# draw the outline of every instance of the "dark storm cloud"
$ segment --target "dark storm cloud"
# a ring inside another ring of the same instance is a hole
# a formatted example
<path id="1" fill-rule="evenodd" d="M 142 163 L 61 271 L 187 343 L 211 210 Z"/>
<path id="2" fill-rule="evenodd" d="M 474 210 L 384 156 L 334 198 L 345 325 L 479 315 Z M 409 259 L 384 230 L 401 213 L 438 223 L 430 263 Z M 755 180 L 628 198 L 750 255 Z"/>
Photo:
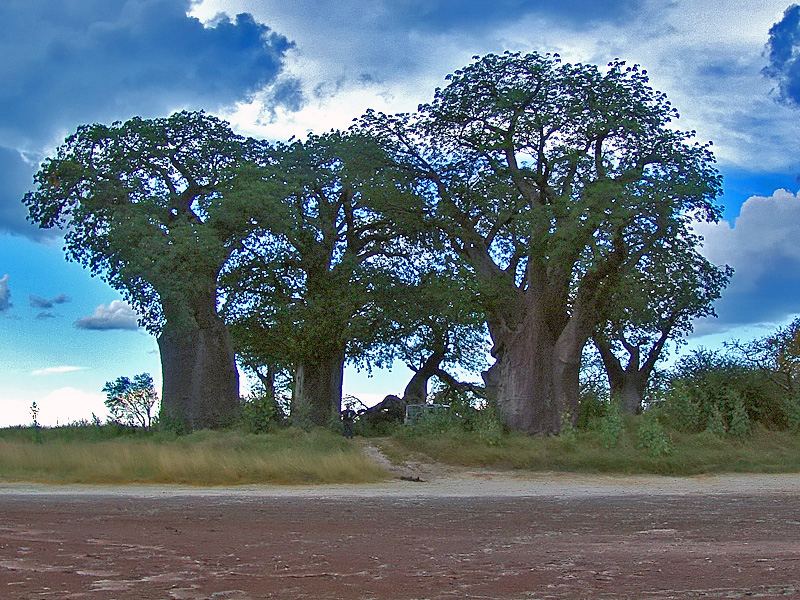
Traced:
<path id="1" fill-rule="evenodd" d="M 26 191 L 30 189 L 35 168 L 24 160 L 18 151 L 0 146 L 0 232 L 3 231 L 40 240 L 51 239 L 56 235 L 53 231 L 40 229 L 26 221 L 27 211 L 21 200 Z M 4 117 L 0 116 L 0 120 Z"/>
<path id="2" fill-rule="evenodd" d="M 79 123 L 124 118 L 134 115 L 153 116 L 186 107 L 213 110 L 233 104 L 274 81 L 292 43 L 246 14 L 220 18 L 206 27 L 200 21 L 185 14 L 190 7 L 190 0 L 5 0 L 0 5 L 0 77 L 5 84 L 0 89 L 0 141 L 6 144 L 37 143 L 61 129 L 71 132 Z"/>
<path id="3" fill-rule="evenodd" d="M 782 20 L 772 26 L 769 32 L 769 41 L 767 45 L 767 54 L 769 61 L 769 66 L 764 69 L 764 73 L 776 81 L 778 86 L 779 99 L 783 102 L 800 106 L 800 5 L 791 5 L 785 12 Z"/>
<path id="4" fill-rule="evenodd" d="M 432 65 L 438 65 L 442 77 L 450 70 L 463 66 L 472 54 L 504 50 L 504 29 L 523 22 L 533 44 L 541 37 L 541 27 L 590 33 L 590 28 L 601 23 L 633 22 L 641 17 L 644 0 L 611 0 L 604 2 L 585 0 L 393 0 L 294 0 L 289 10 L 283 0 L 250 0 L 249 4 L 262 21 L 277 13 L 282 27 L 297 37 L 301 57 L 312 57 L 323 72 L 322 81 L 309 91 L 310 99 L 332 97 L 343 87 L 350 89 L 366 84 L 405 81 L 412 87 L 415 74 L 428 73 Z M 214 2 L 214 8 L 224 6 L 224 2 Z"/>
<path id="5" fill-rule="evenodd" d="M 73 131 L 80 123 L 109 122 L 134 116 L 163 116 L 179 108 L 215 110 L 236 103 L 274 82 L 293 43 L 245 13 L 232 18 L 221 17 L 206 26 L 186 14 L 191 6 L 190 0 L 3 0 L 0 4 L 0 154 L 0 230 L 37 238 L 54 236 L 25 223 L 26 212 L 19 200 L 32 184 L 33 167 L 22 160 L 17 148 L 39 153 Z M 289 80 L 273 91 L 272 100 L 294 110 L 302 103 L 299 88 Z"/>

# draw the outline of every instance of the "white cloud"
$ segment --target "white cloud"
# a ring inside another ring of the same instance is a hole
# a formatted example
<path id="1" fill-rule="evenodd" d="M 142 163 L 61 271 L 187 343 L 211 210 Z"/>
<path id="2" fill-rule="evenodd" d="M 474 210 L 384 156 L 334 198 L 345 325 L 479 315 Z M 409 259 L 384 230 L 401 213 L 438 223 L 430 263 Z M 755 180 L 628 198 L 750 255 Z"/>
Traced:
<path id="1" fill-rule="evenodd" d="M 73 387 L 63 387 L 41 394 L 22 397 L 3 398 L 3 410 L 0 414 L 0 426 L 30 425 L 32 421 L 31 406 L 34 401 L 38 408 L 37 422 L 41 425 L 46 426 L 64 425 L 81 420 L 91 420 L 93 412 L 104 422 L 108 414 L 104 402 L 106 398 L 102 393 L 87 392 Z"/>
<path id="2" fill-rule="evenodd" d="M 111 302 L 108 306 L 100 305 L 96 307 L 93 315 L 80 318 L 75 322 L 75 326 L 80 329 L 97 330 L 108 330 L 113 329 L 134 330 L 138 329 L 138 316 L 131 306 L 123 301 L 116 300 Z"/>
<path id="3" fill-rule="evenodd" d="M 0 280 L 0 312 L 4 312 L 13 306 L 10 301 L 10 291 L 8 285 L 9 275 L 5 274 Z"/>
<path id="4" fill-rule="evenodd" d="M 87 367 L 71 366 L 58 366 L 54 367 L 49 367 L 32 371 L 31 375 L 37 376 L 42 375 L 59 374 L 87 369 Z"/>
<path id="5" fill-rule="evenodd" d="M 771 197 L 754 196 L 745 201 L 733 225 L 728 221 L 722 221 L 716 224 L 700 224 L 694 229 L 705 238 L 703 254 L 715 264 L 730 263 L 737 271 L 736 278 L 739 285 L 752 286 L 776 265 L 787 262 L 800 264 L 800 193 L 796 195 L 786 190 L 780 189 L 775 191 Z"/>
<path id="6" fill-rule="evenodd" d="M 700 141 L 712 140 L 719 163 L 752 170 L 800 170 L 800 140 L 795 112 L 777 104 L 769 94 L 774 85 L 761 72 L 768 62 L 763 53 L 770 27 L 781 18 L 788 2 L 781 0 L 763 0 L 757 7 L 731 0 L 653 0 L 601 3 L 608 16 L 602 20 L 586 6 L 576 10 L 580 2 L 500 3 L 466 3 L 461 11 L 443 10 L 446 2 L 399 3 L 344 1 L 206 0 L 193 6 L 194 15 L 207 20 L 221 10 L 233 15 L 245 10 L 295 41 L 298 45 L 288 54 L 287 73 L 302 81 L 306 103 L 298 112 L 280 111 L 270 118 L 268 95 L 239 105 L 237 110 L 227 115 L 239 131 L 272 139 L 282 139 L 312 131 L 320 133 L 334 127 L 345 128 L 368 107 L 390 113 L 413 110 L 419 102 L 429 102 L 447 74 L 471 62 L 471 56 L 506 50 L 557 52 L 567 61 L 603 65 L 616 57 L 647 68 L 654 88 L 665 91 L 682 116 L 676 127 L 697 130 Z"/>
<path id="7" fill-rule="evenodd" d="M 800 313 L 800 196 L 785 190 L 777 190 L 771 197 L 753 196 L 742 205 L 740 214 L 733 223 L 722 221 L 716 224 L 697 224 L 694 230 L 706 239 L 702 253 L 714 264 L 730 264 L 736 271 L 727 290 L 717 305 L 720 327 L 745 323 L 778 322 L 793 314 Z"/>

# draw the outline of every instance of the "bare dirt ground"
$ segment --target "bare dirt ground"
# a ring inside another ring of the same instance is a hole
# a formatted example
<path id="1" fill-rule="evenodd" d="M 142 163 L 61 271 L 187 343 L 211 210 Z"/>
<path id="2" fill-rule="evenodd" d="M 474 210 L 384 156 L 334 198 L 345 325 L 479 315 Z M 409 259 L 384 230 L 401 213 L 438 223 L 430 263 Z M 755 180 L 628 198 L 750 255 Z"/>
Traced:
<path id="1" fill-rule="evenodd" d="M 589 599 L 800 598 L 800 475 L 739 475 L 694 478 L 612 477 L 549 474 L 525 475 L 463 470 L 416 464 L 394 469 L 396 477 L 392 482 L 366 486 L 197 488 L 157 486 L 45 486 L 9 484 L 0 486 L 0 600 L 68 599 L 107 600 L 395 599 Z"/>

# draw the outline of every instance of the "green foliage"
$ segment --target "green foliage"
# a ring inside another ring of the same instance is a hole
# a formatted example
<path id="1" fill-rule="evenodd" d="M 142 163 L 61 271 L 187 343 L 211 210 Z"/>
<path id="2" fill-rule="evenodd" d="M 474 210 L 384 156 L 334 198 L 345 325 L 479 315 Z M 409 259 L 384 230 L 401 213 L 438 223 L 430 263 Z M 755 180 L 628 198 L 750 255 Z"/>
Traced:
<path id="1" fill-rule="evenodd" d="M 746 409 L 741 393 L 733 393 L 729 401 L 729 420 L 728 433 L 733 436 L 740 437 L 748 435 L 751 430 L 751 421 Z"/>
<path id="2" fill-rule="evenodd" d="M 239 427 L 250 433 L 263 433 L 272 431 L 278 426 L 285 424 L 287 418 L 282 409 L 274 397 L 264 391 L 252 393 L 242 400 L 242 408 L 239 419 Z"/>
<path id="3" fill-rule="evenodd" d="M 700 349 L 680 360 L 669 375 L 669 385 L 664 397 L 659 403 L 671 425 L 680 430 L 696 433 L 707 429 L 714 435 L 730 434 L 735 437 L 747 436 L 756 422 L 776 429 L 791 429 L 795 420 L 795 405 L 782 388 L 775 383 L 768 371 L 746 363 L 739 356 Z"/>
<path id="4" fill-rule="evenodd" d="M 129 426 L 137 426 L 146 429 L 151 427 L 154 423 L 153 409 L 158 402 L 158 395 L 155 389 L 152 376 L 148 373 L 144 373 L 134 376 L 133 380 L 123 376 L 112 382 L 107 382 L 102 390 L 108 396 L 104 403 L 110 412 L 113 422 Z"/>
<path id="5" fill-rule="evenodd" d="M 564 411 L 561 416 L 559 433 L 558 436 L 565 450 L 569 451 L 573 449 L 577 441 L 577 430 L 573 424 L 573 420 L 569 411 Z"/>
<path id="6" fill-rule="evenodd" d="M 800 398 L 789 396 L 784 398 L 781 404 L 781 408 L 786 420 L 786 428 L 790 431 L 795 432 L 800 432 Z"/>
<path id="7" fill-rule="evenodd" d="M 165 394 L 162 409 L 174 428 L 228 425 L 238 409 L 235 386 L 237 377 L 228 333 L 217 312 L 218 275 L 232 253 L 252 231 L 252 221 L 270 210 L 268 205 L 235 193 L 239 173 L 260 143 L 234 134 L 228 123 L 204 113 L 183 111 L 166 118 L 144 119 L 137 117 L 110 125 L 96 124 L 80 126 L 58 149 L 54 157 L 47 158 L 35 176 L 36 189 L 24 197 L 30 220 L 43 228 L 62 228 L 65 232 L 65 254 L 121 292 L 137 312 L 140 325 L 159 337 Z"/>
<path id="8" fill-rule="evenodd" d="M 711 406 L 708 412 L 708 417 L 704 432 L 717 437 L 723 437 L 727 431 L 727 425 L 723 414 L 721 410 L 718 406 Z"/>
<path id="9" fill-rule="evenodd" d="M 612 399 L 605 404 L 605 409 L 600 420 L 597 428 L 600 441 L 603 447 L 607 449 L 616 447 L 619 443 L 624 433 L 624 414 L 620 404 L 616 399 Z"/>
<path id="10" fill-rule="evenodd" d="M 643 256 L 632 271 L 626 274 L 612 287 L 605 304 L 605 321 L 593 336 L 594 343 L 601 357 L 613 394 L 621 394 L 627 385 L 629 394 L 634 389 L 640 393 L 639 402 L 643 401 L 651 375 L 657 363 L 663 356 L 669 340 L 680 346 L 682 338 L 692 331 L 694 318 L 714 315 L 713 304 L 721 295 L 734 271 L 729 267 L 716 267 L 699 253 L 695 236 L 686 236 L 675 240 L 656 244 L 652 251 Z M 632 414 L 641 408 L 630 395 L 626 412 Z"/>
<path id="11" fill-rule="evenodd" d="M 660 421 L 656 410 L 652 409 L 646 411 L 638 420 L 636 433 L 638 445 L 650 456 L 654 458 L 671 454 L 674 450 L 672 442 Z"/>
<path id="12" fill-rule="evenodd" d="M 24 197 L 32 221 L 44 228 L 65 228 L 66 254 L 123 293 L 138 311 L 144 326 L 157 335 L 166 319 L 192 320 L 190 300 L 208 292 L 205 286 L 214 284 L 236 241 L 249 232 L 249 220 L 259 208 L 255 205 L 242 206 L 227 194 L 234 175 L 252 142 L 234 134 L 226 122 L 200 112 L 179 112 L 167 118 L 151 119 L 135 118 L 109 126 L 98 124 L 82 126 L 59 147 L 55 158 L 48 158 L 34 178 L 38 188 Z"/>
<path id="13" fill-rule="evenodd" d="M 502 421 L 495 407 L 490 404 L 487 404 L 473 414 L 472 431 L 477 435 L 479 440 L 489 446 L 497 446 L 501 442 L 504 431 Z"/>
<path id="14" fill-rule="evenodd" d="M 311 362 L 344 352 L 352 359 L 364 358 L 380 339 L 382 311 L 407 268 L 413 248 L 406 223 L 417 202 L 415 194 L 409 194 L 398 171 L 392 168 L 379 146 L 369 136 L 356 133 L 331 132 L 284 144 L 260 145 L 256 154 L 257 163 L 240 172 L 233 195 L 244 203 L 255 202 L 270 206 L 268 211 L 252 216 L 253 225 L 249 239 L 236 251 L 225 268 L 221 281 L 226 293 L 225 315 L 233 331 L 237 351 L 245 353 L 254 361 L 295 364 L 299 361 Z"/>
<path id="15" fill-rule="evenodd" d="M 500 469 L 519 469 L 538 472 L 565 471 L 596 473 L 647 473 L 678 476 L 687 476 L 709 473 L 746 472 L 800 472 L 800 436 L 767 429 L 760 425 L 755 426 L 747 438 L 718 437 L 707 432 L 692 434 L 671 430 L 663 420 L 663 413 L 656 418 L 646 410 L 644 414 L 631 418 L 631 427 L 627 427 L 615 447 L 606 448 L 596 430 L 578 430 L 576 443 L 566 450 L 559 436 L 530 436 L 518 433 L 504 434 L 496 443 L 488 444 L 472 433 L 451 429 L 444 432 L 410 437 L 401 432 L 395 434 L 393 441 L 408 452 L 428 454 L 432 459 L 449 464 Z"/>
<path id="16" fill-rule="evenodd" d="M 398 429 L 395 434 L 408 438 L 452 432 L 463 432 L 473 434 L 484 443 L 488 445 L 498 444 L 504 433 L 504 428 L 496 407 L 490 402 L 477 398 L 470 393 L 450 388 L 445 395 L 437 399 L 450 403 L 438 408 L 425 411 L 418 421 Z"/>
<path id="17" fill-rule="evenodd" d="M 693 132 L 678 131 L 670 122 L 678 116 L 664 94 L 652 90 L 645 72 L 616 59 L 604 69 L 591 65 L 562 63 L 558 56 L 507 52 L 480 57 L 448 77 L 448 85 L 436 90 L 432 102 L 421 106 L 416 114 L 391 116 L 368 112 L 358 126 L 378 136 L 403 170 L 416 175 L 415 187 L 427 203 L 426 210 L 444 240 L 477 279 L 479 299 L 495 345 L 510 354 L 523 339 L 531 358 L 518 368 L 539 370 L 544 381 L 558 379 L 549 362 L 553 341 L 566 331 L 594 331 L 600 324 L 614 286 L 628 274 L 646 272 L 645 257 L 666 255 L 669 248 L 693 249 L 698 241 L 689 229 L 687 214 L 714 222 L 721 212 L 715 201 L 722 185 L 708 144 L 693 143 Z M 500 374 L 528 384 L 528 389 L 503 402 L 534 404 L 536 413 L 543 415 L 542 431 L 557 428 L 560 415 L 553 414 L 550 400 L 524 373 Z M 578 359 L 585 339 L 572 339 L 569 360 Z M 508 425 L 529 428 L 520 421 Z"/>
<path id="18" fill-rule="evenodd" d="M 67 425 L 62 425 L 55 427 L 13 427 L 0 429 L 0 439 L 16 442 L 25 443 L 35 442 L 39 443 L 62 442 L 89 443 L 115 439 L 122 437 L 129 438 L 145 439 L 155 435 L 155 428 L 147 430 L 111 422 L 102 424 L 99 419 L 90 421 L 86 420 L 77 421 Z"/>

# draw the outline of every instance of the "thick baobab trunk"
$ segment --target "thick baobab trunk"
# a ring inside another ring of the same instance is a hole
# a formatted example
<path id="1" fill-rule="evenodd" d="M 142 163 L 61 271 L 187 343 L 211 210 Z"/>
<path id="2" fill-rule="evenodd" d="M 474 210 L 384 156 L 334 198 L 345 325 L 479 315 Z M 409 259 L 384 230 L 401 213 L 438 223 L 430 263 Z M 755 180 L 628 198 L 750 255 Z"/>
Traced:
<path id="1" fill-rule="evenodd" d="M 493 378 L 492 386 L 496 391 L 497 407 L 508 429 L 534 434 L 553 434 L 559 432 L 563 413 L 568 411 L 574 423 L 577 418 L 579 405 L 579 375 L 581 351 L 588 337 L 576 316 L 569 320 L 555 340 L 550 326 L 535 307 L 529 306 L 526 314 L 513 331 L 490 324 L 490 329 L 495 345 L 497 362 L 485 379 L 488 385 Z"/>
<path id="2" fill-rule="evenodd" d="M 500 367 L 498 362 L 494 362 L 487 370 L 482 372 L 481 376 L 484 382 L 484 392 L 488 400 L 496 403 L 497 399 L 500 379 Z"/>
<path id="3" fill-rule="evenodd" d="M 168 318 L 173 311 L 165 310 L 168 317 L 158 340 L 161 358 L 163 383 L 161 417 L 163 422 L 168 426 L 183 430 L 226 427 L 237 418 L 240 409 L 238 373 L 229 333 L 223 321 L 216 313 L 214 293 L 204 300 L 194 302 L 193 318 Z"/>
<path id="4" fill-rule="evenodd" d="M 342 390 L 344 365 L 344 350 L 331 355 L 301 360 L 296 366 L 292 404 L 292 423 L 301 427 L 314 426 L 327 426 L 339 420 L 341 411 Z"/>
<path id="5" fill-rule="evenodd" d="M 573 426 L 577 423 L 580 407 L 580 372 L 582 352 L 589 336 L 581 325 L 580 318 L 574 313 L 567 325 L 561 333 L 554 347 L 553 362 L 554 395 L 556 399 L 556 405 L 560 408 L 559 420 L 564 413 L 568 413 Z"/>
<path id="6" fill-rule="evenodd" d="M 497 408 L 508 429 L 534 434 L 543 433 L 556 433 L 559 429 L 561 409 L 555 394 L 553 363 L 554 344 L 549 335 L 542 319 L 537 319 L 528 314 L 513 331 L 489 325 L 495 345 L 495 353 L 499 375 L 496 391 Z"/>

